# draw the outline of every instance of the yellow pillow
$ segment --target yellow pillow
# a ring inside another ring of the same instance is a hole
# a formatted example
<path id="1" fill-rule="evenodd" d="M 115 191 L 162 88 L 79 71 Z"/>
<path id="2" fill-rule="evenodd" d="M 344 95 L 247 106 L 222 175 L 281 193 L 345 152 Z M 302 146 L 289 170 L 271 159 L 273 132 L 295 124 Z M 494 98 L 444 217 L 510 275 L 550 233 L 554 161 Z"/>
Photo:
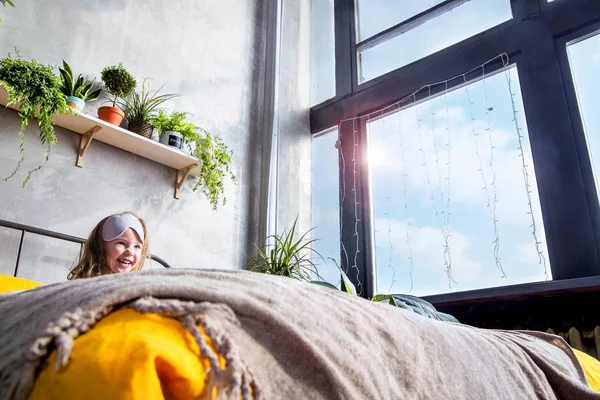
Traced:
<path id="1" fill-rule="evenodd" d="M 66 367 L 57 372 L 54 367 L 56 352 L 53 352 L 44 365 L 36 381 L 29 400 L 85 399 L 90 400 L 99 399 L 156 400 L 213 399 L 217 397 L 216 388 L 210 397 L 205 381 L 210 365 L 208 359 L 201 354 L 193 337 L 178 320 L 155 314 L 142 314 L 130 309 L 122 309 L 110 314 L 103 319 L 91 330 L 76 339 L 71 359 Z M 210 338 L 200 329 L 208 344 L 212 348 Z M 225 360 L 218 354 L 221 367 L 225 367 Z"/>
<path id="2" fill-rule="evenodd" d="M 26 279 L 9 276 L 0 274 L 0 294 L 16 290 L 27 290 L 42 285 L 42 283 Z"/>
<path id="3" fill-rule="evenodd" d="M 589 386 L 595 391 L 600 393 L 600 361 L 592 357 L 587 354 L 582 352 L 575 349 L 572 349 L 583 369 Z"/>

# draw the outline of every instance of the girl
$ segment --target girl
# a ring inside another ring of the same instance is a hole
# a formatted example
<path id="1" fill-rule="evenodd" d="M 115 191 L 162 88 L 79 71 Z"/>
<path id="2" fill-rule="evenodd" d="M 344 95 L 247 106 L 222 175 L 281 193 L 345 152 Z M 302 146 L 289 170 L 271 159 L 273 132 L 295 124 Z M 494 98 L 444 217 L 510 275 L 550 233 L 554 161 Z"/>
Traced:
<path id="1" fill-rule="evenodd" d="M 149 256 L 149 239 L 144 221 L 132 212 L 127 212 L 120 214 L 112 215 L 101 220 L 92 231 L 85 245 L 83 254 L 78 263 L 68 274 L 68 280 L 99 276 L 107 274 L 142 270 L 144 262 Z"/>

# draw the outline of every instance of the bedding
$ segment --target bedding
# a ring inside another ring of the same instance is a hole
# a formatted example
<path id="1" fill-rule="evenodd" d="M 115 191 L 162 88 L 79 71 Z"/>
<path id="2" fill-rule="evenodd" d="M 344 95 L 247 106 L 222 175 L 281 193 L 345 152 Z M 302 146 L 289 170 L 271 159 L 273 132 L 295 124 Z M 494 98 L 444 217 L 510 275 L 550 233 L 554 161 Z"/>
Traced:
<path id="1" fill-rule="evenodd" d="M 536 332 L 484 330 L 449 322 L 433 320 L 403 309 L 370 302 L 333 290 L 284 278 L 240 271 L 179 270 L 159 271 L 155 270 L 108 276 L 44 286 L 0 298 L 0 341 L 0 398 L 43 398 L 52 391 L 63 398 L 69 380 L 84 388 L 111 386 L 129 394 L 125 398 L 210 398 L 255 398 L 362 399 L 366 398 L 533 399 L 600 399 L 600 395 L 587 385 L 584 371 L 570 347 L 560 337 Z M 172 359 L 162 353 L 162 338 L 171 335 L 175 347 L 185 347 L 186 351 Z M 144 328 L 128 326 L 120 320 L 142 323 L 148 318 L 168 328 L 166 332 L 151 324 Z M 118 356 L 126 361 L 119 364 L 102 360 Z M 138 345 L 126 344 L 129 337 L 137 338 Z M 140 354 L 140 345 L 149 347 Z"/>

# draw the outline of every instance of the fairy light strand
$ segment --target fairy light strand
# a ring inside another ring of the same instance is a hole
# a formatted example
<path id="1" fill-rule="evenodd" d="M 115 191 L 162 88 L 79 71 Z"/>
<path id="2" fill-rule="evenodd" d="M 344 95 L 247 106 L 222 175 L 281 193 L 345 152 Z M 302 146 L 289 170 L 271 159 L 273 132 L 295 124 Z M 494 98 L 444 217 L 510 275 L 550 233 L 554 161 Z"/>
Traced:
<path id="1" fill-rule="evenodd" d="M 346 189 L 346 182 L 345 177 L 346 163 L 342 146 L 341 129 L 341 124 L 338 128 L 338 138 L 336 142 L 335 146 L 338 150 L 339 156 L 338 160 L 339 166 L 339 170 L 341 171 L 342 179 L 341 178 L 342 185 L 340 188 L 340 204 L 343 205 L 345 201 Z M 344 267 L 345 265 L 347 269 L 349 265 L 349 256 L 345 246 L 343 240 L 340 240 L 342 253 L 344 254 L 345 262 Z M 339 208 L 340 232 L 343 232 L 343 209 L 341 205 Z"/>
<path id="2" fill-rule="evenodd" d="M 486 206 L 490 214 L 490 216 L 494 229 L 494 239 L 492 242 L 494 253 L 495 264 L 502 274 L 503 279 L 506 275 L 502 267 L 500 259 L 496 250 L 498 248 L 500 240 L 498 234 L 497 220 L 493 214 L 492 216 L 492 196 L 491 191 L 486 179 L 484 167 L 479 149 L 479 142 L 478 137 L 480 136 L 475 127 L 475 123 L 476 119 L 473 113 L 473 103 L 471 99 L 470 92 L 467 85 L 465 87 L 465 91 L 468 103 L 471 122 L 472 135 L 473 137 L 475 148 L 475 154 L 477 158 L 478 168 L 483 186 L 481 190 L 485 192 Z"/>
<path id="3" fill-rule="evenodd" d="M 392 259 L 394 250 L 394 246 L 392 240 L 392 233 L 390 217 L 389 210 L 390 212 L 390 197 L 388 189 L 388 170 L 387 163 L 385 163 L 384 172 L 384 186 L 385 208 L 384 216 L 385 216 L 387 224 L 387 236 L 389 249 L 388 258 L 388 263 L 386 268 L 391 269 L 392 273 L 392 277 L 388 291 L 390 293 L 394 284 L 396 283 L 396 271 L 393 267 L 392 263 Z M 382 143 L 386 143 L 385 131 L 385 117 L 381 121 L 381 137 Z"/>
<path id="4" fill-rule="evenodd" d="M 451 187 L 451 144 L 450 121 L 448 98 L 448 87 L 446 82 L 444 97 L 446 116 L 446 127 L 445 127 L 447 139 L 447 144 L 446 142 L 448 162 L 446 163 L 447 167 L 447 177 L 446 175 L 447 184 L 446 205 L 444 217 L 445 217 L 443 235 L 444 233 L 444 263 L 445 269 L 449 282 L 455 282 L 452 277 L 452 260 L 449 239 L 451 237 L 450 230 L 450 216 L 451 214 L 450 209 Z"/>
<path id="5" fill-rule="evenodd" d="M 533 207 L 531 197 L 532 190 L 529 181 L 530 177 L 528 171 L 528 166 L 526 162 L 524 153 L 522 129 L 519 125 L 517 114 L 518 112 L 514 99 L 515 95 L 512 89 L 512 80 L 509 71 L 505 71 L 505 76 L 507 81 L 513 115 L 513 122 L 514 122 L 518 140 L 518 149 L 522 164 L 522 171 L 524 180 L 525 188 L 529 210 L 528 214 L 531 216 L 531 223 L 532 235 L 534 239 L 535 247 L 539 260 L 538 264 L 543 265 L 544 267 L 544 273 L 547 280 L 548 274 L 546 258 L 540 246 L 543 243 L 538 239 L 537 232 L 537 227 L 533 211 Z"/>
<path id="6" fill-rule="evenodd" d="M 484 94 L 484 107 L 486 123 L 486 130 L 490 146 L 489 169 L 492 176 L 492 180 L 490 184 L 492 195 L 490 211 L 492 215 L 495 239 L 493 243 L 494 245 L 494 255 L 496 267 L 502 274 L 501 278 L 507 278 L 506 274 L 501 263 L 501 259 L 499 255 L 500 245 L 500 238 L 498 226 L 497 212 L 497 205 L 499 202 L 497 197 L 496 174 L 493 164 L 494 158 L 494 151 L 495 147 L 493 141 L 490 114 L 495 108 L 490 107 L 486 83 L 485 67 L 482 67 L 483 78 L 482 82 Z"/>
<path id="7" fill-rule="evenodd" d="M 400 143 L 399 145 L 401 153 L 402 172 L 403 188 L 403 198 L 406 223 L 406 242 L 408 250 L 409 272 L 410 286 L 409 293 L 411 293 L 413 289 L 413 256 L 411 240 L 410 241 L 411 233 L 411 224 L 408 206 L 408 201 L 407 178 L 408 177 L 405 159 L 402 126 L 402 116 L 401 112 L 398 112 L 399 120 L 399 137 Z"/>
<path id="8" fill-rule="evenodd" d="M 356 139 L 357 134 L 356 121 L 357 120 L 353 120 L 353 153 L 352 157 L 353 169 L 353 186 L 352 191 L 354 194 L 354 213 L 355 219 L 354 232 L 354 236 L 356 240 L 355 245 L 355 249 L 353 263 L 352 268 L 356 269 L 357 295 L 361 296 L 362 292 L 362 283 L 360 279 L 360 271 L 357 265 L 358 255 L 360 253 L 359 242 L 359 238 L 358 225 L 361 221 L 358 217 L 358 201 L 356 179 L 357 170 L 356 167 L 356 149 L 358 146 Z"/>

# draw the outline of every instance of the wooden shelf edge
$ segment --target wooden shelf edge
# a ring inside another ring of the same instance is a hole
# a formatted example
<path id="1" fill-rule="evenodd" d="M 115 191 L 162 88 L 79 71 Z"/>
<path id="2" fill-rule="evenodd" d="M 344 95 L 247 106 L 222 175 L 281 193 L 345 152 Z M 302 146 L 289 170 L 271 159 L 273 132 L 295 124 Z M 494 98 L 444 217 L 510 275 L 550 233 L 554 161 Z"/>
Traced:
<path id="1" fill-rule="evenodd" d="M 96 140 L 175 169 L 178 173 L 183 170 L 188 170 L 186 177 L 190 175 L 197 177 L 201 171 L 202 161 L 186 154 L 176 149 L 144 137 L 86 114 L 80 112 L 75 115 L 56 114 L 54 118 L 54 124 L 76 133 L 82 135 L 76 165 L 81 167 L 83 163 L 83 157 L 92 140 Z M 5 89 L 0 84 L 0 105 L 6 106 L 8 99 L 8 95 Z M 12 105 L 7 107 L 18 111 L 18 105 Z M 93 134 L 89 134 L 93 130 Z"/>

